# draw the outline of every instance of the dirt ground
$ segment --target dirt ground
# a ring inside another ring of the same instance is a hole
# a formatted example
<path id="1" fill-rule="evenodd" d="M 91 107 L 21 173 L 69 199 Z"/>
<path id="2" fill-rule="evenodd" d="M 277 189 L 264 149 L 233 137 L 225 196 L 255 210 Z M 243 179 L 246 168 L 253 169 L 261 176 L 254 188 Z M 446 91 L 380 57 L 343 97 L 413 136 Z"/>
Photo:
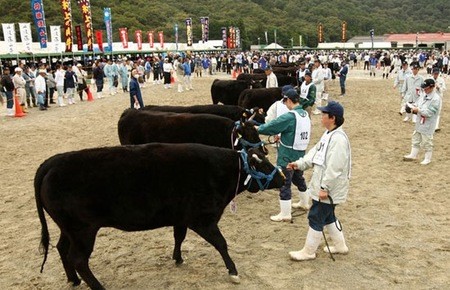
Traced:
<path id="1" fill-rule="evenodd" d="M 306 216 L 296 212 L 293 223 L 275 223 L 270 221 L 269 216 L 278 212 L 278 190 L 269 190 L 255 194 L 244 192 L 237 199 L 238 210 L 234 215 L 227 207 L 219 225 L 229 245 L 229 252 L 237 267 L 241 278 L 241 285 L 231 284 L 219 252 L 190 230 L 182 248 L 186 263 L 177 268 L 171 259 L 173 244 L 172 228 L 164 228 L 152 231 L 129 233 L 107 228 L 100 231 L 90 263 L 92 271 L 107 289 L 450 289 L 450 217 L 448 207 L 450 180 L 447 172 L 450 168 L 450 133 L 449 97 L 444 98 L 441 132 L 434 134 L 435 148 L 432 163 L 427 166 L 402 161 L 402 156 L 409 153 L 413 124 L 402 122 L 402 117 L 398 115 L 399 101 L 392 79 L 370 78 L 364 71 L 351 70 L 347 83 L 347 97 L 338 98 L 339 82 L 331 84 L 331 95 L 345 106 L 345 129 L 351 141 L 353 157 L 353 169 L 348 202 L 338 207 L 335 213 L 342 222 L 350 252 L 347 256 L 337 256 L 334 263 L 326 253 L 319 251 L 316 261 L 292 262 L 287 252 L 302 248 L 308 227 Z M 40 228 L 34 198 L 33 181 L 36 170 L 43 161 L 54 154 L 87 148 L 118 145 L 117 122 L 122 111 L 129 106 L 129 95 L 120 94 L 91 102 L 79 102 L 74 105 L 61 108 L 54 106 L 44 113 L 33 108 L 25 118 L 9 118 L 4 116 L 5 108 L 0 118 L 0 289 L 70 289 L 55 245 L 59 237 L 59 230 L 47 215 L 52 245 L 43 274 L 39 272 L 43 257 L 39 252 Z M 145 104 L 189 105 L 211 103 L 210 87 L 214 77 L 193 78 L 194 91 L 179 93 L 174 89 L 166 90 L 160 85 L 147 84 L 143 91 Z M 319 116 L 313 116 L 313 134 L 311 147 L 323 132 Z M 270 159 L 274 160 L 274 148 L 270 147 Z M 83 281 L 77 289 L 89 289 Z M 219 74 L 218 78 L 231 78 Z"/>

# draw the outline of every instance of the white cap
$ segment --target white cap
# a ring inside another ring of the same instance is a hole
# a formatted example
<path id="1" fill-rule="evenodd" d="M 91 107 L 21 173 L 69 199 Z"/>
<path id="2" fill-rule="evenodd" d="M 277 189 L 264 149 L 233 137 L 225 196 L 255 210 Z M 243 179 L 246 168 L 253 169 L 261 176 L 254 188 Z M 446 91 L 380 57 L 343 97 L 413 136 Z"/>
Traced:
<path id="1" fill-rule="evenodd" d="M 83 64 L 79 63 L 75 66 L 80 67 L 82 67 L 82 65 Z"/>
<path id="2" fill-rule="evenodd" d="M 20 67 L 16 67 L 15 70 L 15 72 L 22 72 L 22 69 Z"/>

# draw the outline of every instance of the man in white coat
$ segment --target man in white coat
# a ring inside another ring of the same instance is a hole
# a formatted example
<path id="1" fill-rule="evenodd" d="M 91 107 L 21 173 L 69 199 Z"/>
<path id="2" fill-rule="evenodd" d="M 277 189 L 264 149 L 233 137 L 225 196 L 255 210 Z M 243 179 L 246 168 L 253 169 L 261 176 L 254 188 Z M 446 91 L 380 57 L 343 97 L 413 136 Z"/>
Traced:
<path id="1" fill-rule="evenodd" d="M 435 132 L 439 132 L 440 130 L 440 117 L 442 109 L 443 99 L 443 95 L 446 90 L 446 86 L 445 81 L 440 75 L 440 71 L 437 67 L 432 70 L 433 81 L 434 80 L 436 84 L 435 86 L 436 92 L 439 96 L 441 101 L 439 109 L 436 123 Z"/>
<path id="2" fill-rule="evenodd" d="M 351 151 L 349 139 L 341 127 L 344 122 L 344 109 L 340 104 L 334 101 L 330 101 L 327 106 L 318 108 L 322 113 L 322 124 L 326 129 L 319 142 L 302 158 L 294 162 L 288 164 L 287 168 L 293 170 L 305 170 L 309 168 L 313 168 L 313 172 L 307 192 L 309 193 L 312 199 L 312 205 L 308 214 L 309 228 L 304 247 L 299 251 L 293 251 L 289 252 L 291 259 L 299 261 L 315 259 L 316 255 L 316 251 L 321 242 L 324 228 L 327 230 L 334 245 L 324 248 L 325 252 L 346 254 L 348 251 L 345 241 L 340 222 L 336 219 L 334 212 L 335 206 L 345 202 L 347 198 L 351 171 Z"/>
<path id="3" fill-rule="evenodd" d="M 265 73 L 267 77 L 266 86 L 266 88 L 274 88 L 278 87 L 278 81 L 276 76 L 273 72 L 271 67 L 269 66 L 265 68 Z"/>

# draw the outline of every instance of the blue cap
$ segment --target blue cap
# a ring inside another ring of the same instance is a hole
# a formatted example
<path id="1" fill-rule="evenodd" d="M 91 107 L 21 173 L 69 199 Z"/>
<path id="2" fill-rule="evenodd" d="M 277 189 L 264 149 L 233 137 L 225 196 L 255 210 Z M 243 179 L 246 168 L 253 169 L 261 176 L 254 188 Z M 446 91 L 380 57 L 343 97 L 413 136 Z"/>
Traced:
<path id="1" fill-rule="evenodd" d="M 283 97 L 284 99 L 288 99 L 288 98 L 295 103 L 299 102 L 300 97 L 296 90 L 294 89 L 289 89 L 284 95 L 283 93 Z"/>
<path id="2" fill-rule="evenodd" d="M 343 117 L 344 115 L 344 109 L 340 103 L 333 101 L 329 101 L 331 102 L 328 102 L 327 106 L 319 107 L 317 109 L 325 113 L 329 113 L 335 116 Z"/>

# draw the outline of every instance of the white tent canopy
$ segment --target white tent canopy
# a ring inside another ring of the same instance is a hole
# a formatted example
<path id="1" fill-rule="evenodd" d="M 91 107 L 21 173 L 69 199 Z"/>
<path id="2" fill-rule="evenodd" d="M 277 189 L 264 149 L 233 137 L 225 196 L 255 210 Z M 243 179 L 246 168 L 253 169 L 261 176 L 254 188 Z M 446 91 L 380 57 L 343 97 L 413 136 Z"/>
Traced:
<path id="1" fill-rule="evenodd" d="M 282 46 L 276 43 L 272 43 L 264 47 L 264 49 L 285 49 Z"/>

